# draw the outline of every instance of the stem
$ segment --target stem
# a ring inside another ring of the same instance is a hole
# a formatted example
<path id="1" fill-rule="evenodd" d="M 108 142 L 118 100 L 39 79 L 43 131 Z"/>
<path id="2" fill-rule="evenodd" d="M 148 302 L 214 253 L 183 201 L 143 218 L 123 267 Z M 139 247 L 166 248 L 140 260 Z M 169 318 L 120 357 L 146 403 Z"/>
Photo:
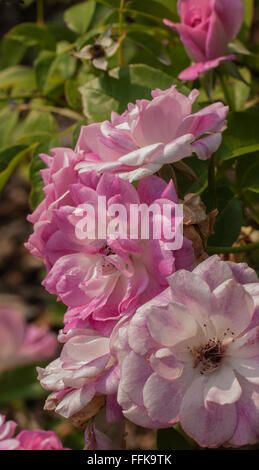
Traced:
<path id="1" fill-rule="evenodd" d="M 259 249 L 259 242 L 255 243 L 251 243 L 243 246 L 231 247 L 207 247 L 207 251 L 209 255 L 218 254 L 230 254 L 235 253 L 250 252 Z"/>
<path id="2" fill-rule="evenodd" d="M 234 100 L 229 92 L 226 82 L 225 77 L 221 74 L 219 74 L 219 77 L 221 85 L 222 90 L 225 98 L 226 104 L 228 104 L 233 111 L 235 111 L 235 100 Z"/>
<path id="3" fill-rule="evenodd" d="M 210 192 L 212 196 L 212 209 L 218 208 L 217 207 L 216 189 L 215 174 L 215 169 L 214 156 L 211 156 L 209 164 L 208 173 L 208 185 Z"/>
<path id="4" fill-rule="evenodd" d="M 44 0 L 37 0 L 37 25 L 39 26 L 43 26 L 44 24 Z"/>
<path id="5" fill-rule="evenodd" d="M 124 5 L 124 0 L 120 0 L 119 19 L 119 44 L 118 57 L 118 61 L 119 67 L 122 67 L 124 65 L 123 48 L 123 41 L 124 37 L 123 28 L 124 10 L 123 11 Z"/>
<path id="6" fill-rule="evenodd" d="M 19 110 L 32 110 L 47 111 L 61 115 L 74 120 L 79 121 L 83 119 L 83 116 L 82 116 L 78 113 L 69 109 L 56 107 L 56 106 L 43 105 L 27 104 L 22 104 L 18 106 Z"/>

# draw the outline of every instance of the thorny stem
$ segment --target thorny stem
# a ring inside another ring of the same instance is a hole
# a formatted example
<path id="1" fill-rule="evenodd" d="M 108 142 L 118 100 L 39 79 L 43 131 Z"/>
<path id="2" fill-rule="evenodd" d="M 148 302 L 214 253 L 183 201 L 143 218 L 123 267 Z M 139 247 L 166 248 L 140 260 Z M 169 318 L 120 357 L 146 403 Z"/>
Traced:
<path id="1" fill-rule="evenodd" d="M 259 242 L 255 243 L 251 243 L 243 246 L 229 247 L 207 247 L 206 251 L 209 255 L 218 254 L 230 254 L 246 252 L 250 252 L 259 249 Z"/>
<path id="2" fill-rule="evenodd" d="M 122 67 L 124 65 L 123 48 L 123 43 L 124 35 L 123 28 L 124 10 L 123 11 L 124 5 L 124 0 L 120 0 L 119 19 L 119 42 L 118 57 L 118 61 L 119 67 Z"/>

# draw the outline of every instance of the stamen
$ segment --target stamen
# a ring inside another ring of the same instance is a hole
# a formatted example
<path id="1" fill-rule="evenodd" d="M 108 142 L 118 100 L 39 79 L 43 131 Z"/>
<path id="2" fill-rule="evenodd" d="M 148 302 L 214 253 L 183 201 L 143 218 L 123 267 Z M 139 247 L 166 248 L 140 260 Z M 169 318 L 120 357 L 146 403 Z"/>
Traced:
<path id="1" fill-rule="evenodd" d="M 220 366 L 223 355 L 225 348 L 222 343 L 219 339 L 213 338 L 208 341 L 206 345 L 200 345 L 199 347 L 192 350 L 193 358 L 194 356 L 193 368 L 197 368 L 200 364 L 201 368 L 200 373 L 202 375 L 206 372 L 211 372 L 215 370 Z"/>

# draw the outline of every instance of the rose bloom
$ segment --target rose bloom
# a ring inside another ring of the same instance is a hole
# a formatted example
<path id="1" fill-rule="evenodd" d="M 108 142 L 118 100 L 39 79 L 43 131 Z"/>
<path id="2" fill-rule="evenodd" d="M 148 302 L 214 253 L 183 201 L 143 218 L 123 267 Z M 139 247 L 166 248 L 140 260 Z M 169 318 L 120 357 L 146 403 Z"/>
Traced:
<path id="1" fill-rule="evenodd" d="M 52 431 L 31 431 L 27 430 L 21 431 L 18 435 L 14 436 L 15 431 L 17 424 L 13 421 L 6 421 L 4 416 L 0 414 L 0 450 L 68 450 L 70 449 L 64 448 L 60 440 L 56 434 Z"/>
<path id="2" fill-rule="evenodd" d="M 105 335 L 110 333 L 117 320 L 128 311 L 132 311 L 167 287 L 167 277 L 180 268 L 191 269 L 193 261 L 192 243 L 184 237 L 182 248 L 173 251 L 168 248 L 168 244 L 161 234 L 161 239 L 145 239 L 139 234 L 137 239 L 133 239 L 119 227 L 115 238 L 108 234 L 106 238 L 101 239 L 82 236 L 86 217 L 85 204 L 90 204 L 95 210 L 90 222 L 95 223 L 98 212 L 98 197 L 105 196 L 107 204 L 100 217 L 105 218 L 105 211 L 113 204 L 123 204 L 128 221 L 131 204 L 146 203 L 149 208 L 155 202 L 160 208 L 166 202 L 172 209 L 171 217 L 152 217 L 153 225 L 177 231 L 183 220 L 175 220 L 175 206 L 177 198 L 173 183 L 166 184 L 163 180 L 155 176 L 151 176 L 140 181 L 137 189 L 128 182 L 112 174 L 106 174 L 99 176 L 94 172 L 84 174 L 78 177 L 76 182 L 68 185 L 64 189 L 64 179 L 60 180 L 61 176 L 67 168 L 63 168 L 52 176 L 53 183 L 45 187 L 46 199 L 29 219 L 35 222 L 34 231 L 27 244 L 32 253 L 43 258 L 48 269 L 48 273 L 43 284 L 50 293 L 55 294 L 69 309 L 65 316 L 66 329 L 77 327 L 77 322 L 83 320 Z M 116 223 L 116 217 L 111 215 L 106 223 Z M 53 195 L 56 191 L 57 200 L 53 202 Z M 66 173 L 67 181 L 74 179 Z M 139 220 L 137 215 L 135 224 L 138 228 Z M 63 189 L 64 196 L 58 197 Z M 54 160 L 53 165 L 58 165 Z"/>
<path id="3" fill-rule="evenodd" d="M 218 66 L 221 61 L 235 59 L 234 55 L 227 55 L 227 44 L 236 37 L 241 27 L 243 19 L 244 7 L 242 0 L 178 0 L 178 11 L 181 21 L 179 25 L 165 19 L 164 23 L 179 33 L 182 42 L 190 59 L 197 63 L 184 70 L 178 77 L 183 80 L 195 80 L 200 74 Z"/>
<path id="4" fill-rule="evenodd" d="M 139 425 L 152 428 L 167 428 L 180 421 L 183 430 L 202 446 L 210 447 L 229 446 L 238 446 L 257 443 L 259 436 L 259 349 L 258 335 L 259 313 L 259 283 L 256 273 L 246 265 L 220 261 L 216 255 L 201 263 L 192 273 L 181 270 L 169 277 L 170 287 L 150 302 L 140 307 L 130 320 L 122 319 L 116 327 L 112 339 L 114 353 L 118 358 L 121 374 L 118 392 L 118 402 L 122 406 L 125 417 Z"/>
<path id="5" fill-rule="evenodd" d="M 121 410 L 117 403 L 116 396 L 118 385 L 119 376 L 118 371 L 118 365 L 115 357 L 110 354 L 110 339 L 99 335 L 96 331 L 84 328 L 71 329 L 68 333 L 61 332 L 58 340 L 64 344 L 60 357 L 49 364 L 45 369 L 37 368 L 39 375 L 39 379 L 44 389 L 52 391 L 47 400 L 45 405 L 45 409 L 54 410 L 61 415 L 68 418 L 83 410 L 87 413 L 91 413 L 92 399 L 96 396 L 106 395 L 106 415 L 110 423 L 122 419 Z M 89 405 L 89 411 L 85 410 L 87 405 Z"/>
<path id="6" fill-rule="evenodd" d="M 93 170 L 100 172 L 108 171 L 119 174 L 123 178 L 133 182 L 156 172 L 165 164 L 176 162 L 195 153 L 202 160 L 208 159 L 220 146 L 222 138 L 222 132 L 226 127 L 225 121 L 229 108 L 218 102 L 204 108 L 192 114 L 192 105 L 199 94 L 198 90 L 192 90 L 188 97 L 177 91 L 175 85 L 164 91 L 157 89 L 152 92 L 152 100 L 139 100 L 135 104 L 129 104 L 127 109 L 121 116 L 113 112 L 111 116 L 111 122 L 107 121 L 82 127 L 75 151 L 81 156 L 81 161 L 74 167 L 81 172 L 87 172 Z"/>
<path id="7" fill-rule="evenodd" d="M 55 353 L 57 346 L 56 335 L 44 327 L 39 327 L 33 324 L 27 324 L 25 319 L 23 313 L 15 308 L 4 306 L 0 306 L 0 372 L 9 369 L 30 363 L 35 363 L 36 361 L 40 361 L 51 358 Z"/>

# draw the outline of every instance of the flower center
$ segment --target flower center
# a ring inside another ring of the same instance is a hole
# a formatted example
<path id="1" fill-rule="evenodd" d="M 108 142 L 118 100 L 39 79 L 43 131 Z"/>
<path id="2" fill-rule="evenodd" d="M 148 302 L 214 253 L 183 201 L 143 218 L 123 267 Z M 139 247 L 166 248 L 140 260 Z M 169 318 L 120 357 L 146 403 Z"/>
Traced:
<path id="1" fill-rule="evenodd" d="M 98 44 L 93 44 L 89 50 L 90 54 L 91 54 L 91 58 L 94 59 L 102 57 L 106 56 L 105 55 L 105 51 L 102 45 Z"/>
<path id="2" fill-rule="evenodd" d="M 107 256 L 113 255 L 115 254 L 112 249 L 107 243 L 104 249 L 106 257 Z"/>
<path id="3" fill-rule="evenodd" d="M 202 375 L 206 372 L 211 372 L 215 370 L 220 366 L 223 356 L 225 349 L 220 340 L 210 339 L 207 344 L 199 346 L 198 348 L 194 348 L 192 351 L 194 359 L 193 366 L 195 368 L 200 366 L 200 372 Z"/>
<path id="4" fill-rule="evenodd" d="M 194 28 L 200 24 L 202 20 L 201 19 L 200 17 L 196 16 L 196 17 L 192 19 L 191 26 Z"/>

